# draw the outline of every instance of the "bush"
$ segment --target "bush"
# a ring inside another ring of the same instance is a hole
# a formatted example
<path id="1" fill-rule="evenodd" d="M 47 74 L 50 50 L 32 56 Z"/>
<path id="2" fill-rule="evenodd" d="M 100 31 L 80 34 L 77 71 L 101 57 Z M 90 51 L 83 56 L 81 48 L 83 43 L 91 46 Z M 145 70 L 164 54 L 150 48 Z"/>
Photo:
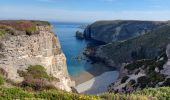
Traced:
<path id="1" fill-rule="evenodd" d="M 170 86 L 170 78 L 166 79 L 166 81 L 164 83 L 165 86 Z"/>
<path id="2" fill-rule="evenodd" d="M 44 67 L 40 65 L 35 65 L 33 66 L 29 66 L 26 72 L 22 71 L 18 71 L 19 75 L 22 77 L 24 77 L 24 81 L 21 83 L 21 87 L 27 88 L 31 90 L 37 90 L 35 91 L 40 90 L 49 89 L 53 89 L 55 88 L 52 84 L 51 85 L 49 81 L 56 79 L 52 77 L 47 74 L 46 71 Z"/>
<path id="3" fill-rule="evenodd" d="M 129 64 L 125 66 L 125 69 L 132 70 L 134 70 L 143 66 L 146 66 L 151 64 L 154 63 L 154 60 L 144 59 L 143 60 L 139 60 Z"/>
<path id="4" fill-rule="evenodd" d="M 132 85 L 136 84 L 136 81 L 135 80 L 131 80 L 130 79 L 129 84 Z"/>
<path id="5" fill-rule="evenodd" d="M 126 76 L 122 78 L 121 83 L 124 83 L 128 80 L 129 76 Z"/>
<path id="6" fill-rule="evenodd" d="M 26 30 L 25 30 L 27 35 L 31 35 L 35 33 L 36 33 L 36 28 L 37 27 L 34 26 L 26 28 Z"/>
<path id="7" fill-rule="evenodd" d="M 7 33 L 12 34 L 16 33 L 9 27 L 10 26 L 0 25 L 0 36 L 2 36 L 6 34 Z"/>
<path id="8" fill-rule="evenodd" d="M 149 76 L 149 80 L 150 78 L 151 82 L 155 83 L 154 82 L 158 83 L 156 82 L 159 82 L 164 81 L 165 77 L 164 75 L 159 73 L 153 72 L 152 72 L 147 76 Z"/>
<path id="9" fill-rule="evenodd" d="M 138 78 L 137 81 L 139 84 L 148 84 L 150 82 L 149 78 L 145 76 L 142 76 Z"/>
<path id="10" fill-rule="evenodd" d="M 49 79 L 50 77 L 47 73 L 45 68 L 43 66 L 39 65 L 35 65 L 33 66 L 29 66 L 27 70 L 27 75 L 30 75 L 34 77 L 32 78 L 42 78 Z"/>
<path id="11" fill-rule="evenodd" d="M 6 33 L 5 32 L 4 30 L 0 30 L 0 36 L 2 36 Z"/>
<path id="12" fill-rule="evenodd" d="M 0 85 L 3 85 L 4 83 L 4 79 L 3 75 L 0 74 Z"/>

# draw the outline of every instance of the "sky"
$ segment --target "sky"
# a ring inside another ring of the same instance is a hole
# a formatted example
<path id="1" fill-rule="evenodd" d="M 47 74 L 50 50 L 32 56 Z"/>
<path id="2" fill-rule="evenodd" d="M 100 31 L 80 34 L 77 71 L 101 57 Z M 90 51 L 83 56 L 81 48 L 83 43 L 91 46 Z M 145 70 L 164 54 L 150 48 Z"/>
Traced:
<path id="1" fill-rule="evenodd" d="M 170 0 L 0 0 L 0 19 L 22 19 L 43 20 L 53 21 L 68 22 L 93 22 L 99 20 L 161 20 L 159 21 L 166 20 L 170 20 Z"/>

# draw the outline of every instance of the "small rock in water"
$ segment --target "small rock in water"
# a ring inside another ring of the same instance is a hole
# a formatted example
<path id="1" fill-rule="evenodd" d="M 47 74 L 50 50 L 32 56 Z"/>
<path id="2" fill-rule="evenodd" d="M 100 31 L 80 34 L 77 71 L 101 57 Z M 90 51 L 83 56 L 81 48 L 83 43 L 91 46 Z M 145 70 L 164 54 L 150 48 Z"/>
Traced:
<path id="1" fill-rule="evenodd" d="M 77 31 L 76 32 L 76 37 L 80 39 L 84 39 L 84 37 L 83 32 Z"/>

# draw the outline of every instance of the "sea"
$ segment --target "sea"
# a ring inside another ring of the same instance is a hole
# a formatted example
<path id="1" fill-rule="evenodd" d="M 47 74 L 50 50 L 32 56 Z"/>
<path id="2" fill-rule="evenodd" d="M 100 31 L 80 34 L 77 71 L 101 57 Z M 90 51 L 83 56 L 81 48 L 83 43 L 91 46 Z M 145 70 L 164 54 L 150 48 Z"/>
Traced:
<path id="1" fill-rule="evenodd" d="M 80 74 L 82 72 L 87 70 L 91 68 L 91 62 L 89 62 L 88 58 L 87 58 L 83 55 L 83 51 L 85 48 L 90 42 L 90 41 L 83 39 L 84 40 L 76 38 L 75 35 L 76 31 L 82 31 L 83 33 L 84 29 L 80 26 L 85 25 L 89 24 L 87 23 L 75 23 L 55 22 L 51 22 L 53 26 L 53 29 L 55 33 L 58 37 L 61 45 L 62 50 L 66 56 L 67 62 L 68 71 L 71 76 L 74 76 Z M 77 59 L 78 58 L 80 59 Z"/>

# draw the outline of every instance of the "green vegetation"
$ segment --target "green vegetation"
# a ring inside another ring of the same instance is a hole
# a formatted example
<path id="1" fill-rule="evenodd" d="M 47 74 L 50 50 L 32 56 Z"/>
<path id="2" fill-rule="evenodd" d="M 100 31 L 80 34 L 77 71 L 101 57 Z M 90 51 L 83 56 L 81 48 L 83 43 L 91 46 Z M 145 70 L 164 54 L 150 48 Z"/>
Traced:
<path id="1" fill-rule="evenodd" d="M 125 83 L 127 81 L 129 77 L 127 76 L 126 76 L 122 78 L 121 83 Z"/>
<path id="2" fill-rule="evenodd" d="M 3 36 L 6 32 L 4 30 L 0 30 L 0 36 Z"/>
<path id="3" fill-rule="evenodd" d="M 7 33 L 13 34 L 15 32 L 11 29 L 10 28 L 10 27 L 4 25 L 0 25 L 0 36 L 2 36 L 6 34 Z"/>
<path id="4" fill-rule="evenodd" d="M 131 85 L 137 84 L 136 83 L 136 81 L 134 80 L 130 80 L 128 84 Z"/>
<path id="5" fill-rule="evenodd" d="M 170 86 L 170 78 L 166 79 L 166 80 L 163 85 L 168 86 Z"/>
<path id="6" fill-rule="evenodd" d="M 35 27 L 30 27 L 25 29 L 27 35 L 31 35 L 35 33 L 36 33 L 36 27 L 34 26 Z"/>
<path id="7" fill-rule="evenodd" d="M 129 64 L 124 67 L 129 70 L 134 70 L 139 68 L 143 66 L 152 65 L 154 62 L 154 60 L 144 59 L 143 60 L 139 60 Z"/>
<path id="8" fill-rule="evenodd" d="M 35 27 L 38 26 L 50 26 L 50 23 L 45 21 L 36 21 L 20 20 L 4 20 L 0 21 L 0 36 L 5 35 L 3 34 L 8 33 L 12 35 L 18 35 L 18 32 L 15 31 L 25 31 L 26 35 L 28 35 L 37 34 L 38 32 L 37 28 Z"/>
<path id="9" fill-rule="evenodd" d="M 0 85 L 3 85 L 4 83 L 4 79 L 3 75 L 0 74 Z"/>
<path id="10" fill-rule="evenodd" d="M 26 100 L 24 99 L 31 100 L 38 100 L 36 99 L 43 100 L 78 100 L 169 100 L 170 98 L 170 87 L 153 88 L 145 89 L 140 91 L 134 92 L 130 94 L 122 94 L 116 93 L 118 94 L 112 93 L 107 93 L 101 94 L 97 96 L 98 95 L 86 95 L 71 93 L 63 91 L 57 90 L 49 90 L 41 91 L 31 92 L 24 90 L 25 89 L 15 87 L 11 88 L 7 88 L 1 87 L 0 90 L 0 99 L 3 100 L 10 100 L 17 99 Z"/>
<path id="11" fill-rule="evenodd" d="M 20 86 L 25 88 L 29 90 L 37 90 L 35 91 L 39 90 L 54 89 L 56 88 L 51 84 L 50 85 L 50 81 L 54 81 L 53 80 L 57 81 L 58 80 L 52 77 L 47 74 L 45 68 L 43 66 L 39 65 L 35 65 L 33 66 L 29 66 L 26 72 L 22 71 L 18 71 L 19 75 L 23 77 L 24 77 L 24 81 L 20 84 Z"/>
<path id="12" fill-rule="evenodd" d="M 32 66 L 32 65 L 28 67 L 27 72 L 28 73 L 23 74 L 24 76 L 22 77 L 32 76 L 34 78 L 43 78 L 48 79 L 51 77 L 46 73 L 46 69 L 42 66 L 40 65 L 36 65 Z"/>
<path id="13" fill-rule="evenodd" d="M 19 88 L 0 88 L 0 100 L 12 100 L 16 99 L 25 100 L 25 99 L 30 100 L 38 100 L 36 99 L 45 100 L 43 99 L 48 100 L 98 100 L 98 96 L 82 95 L 66 92 L 65 91 L 53 90 L 40 91 L 34 92 L 29 92 L 23 89 Z"/>
<path id="14" fill-rule="evenodd" d="M 165 51 L 166 47 L 169 43 L 170 39 L 170 26 L 168 25 L 164 25 L 150 32 L 138 37 L 124 41 L 120 42 L 114 42 L 101 46 L 100 47 L 102 53 L 103 53 L 100 58 L 100 54 L 99 53 L 99 58 L 103 59 L 106 57 L 102 57 L 102 55 L 105 55 L 107 57 L 107 61 L 109 59 L 113 61 L 114 61 L 115 65 L 116 64 L 124 63 L 138 60 L 143 59 L 153 59 L 159 56 L 162 52 L 163 51 Z M 95 50 L 94 51 L 95 53 Z"/>
<path id="15" fill-rule="evenodd" d="M 170 91 L 170 87 L 163 87 L 159 88 L 153 88 L 145 89 L 140 91 L 134 92 L 130 94 L 110 94 L 107 93 L 99 96 L 102 97 L 102 100 L 104 97 L 104 100 L 170 100 L 170 94 L 169 96 Z"/>
<path id="16" fill-rule="evenodd" d="M 48 26 L 52 25 L 47 21 L 30 21 L 39 26 L 47 25 Z"/>
<path id="17" fill-rule="evenodd" d="M 162 54 L 154 59 L 145 59 L 134 61 L 131 63 L 126 65 L 124 68 L 128 70 L 128 74 L 130 75 L 131 74 L 136 74 L 136 75 L 141 71 L 145 73 L 147 75 L 145 76 L 140 77 L 137 79 L 137 83 L 133 82 L 133 84 L 131 84 L 129 83 L 128 85 L 132 86 L 134 91 L 138 88 L 142 88 L 141 89 L 148 87 L 163 86 L 170 86 L 170 82 L 168 78 L 166 81 L 166 76 L 160 73 L 160 69 L 161 70 L 163 69 L 163 65 L 165 64 L 167 60 L 167 56 L 166 55 L 164 51 Z M 125 77 L 123 77 L 121 81 L 121 83 L 125 83 L 125 81 L 123 81 L 127 78 Z M 160 84 L 160 85 L 157 83 L 162 82 L 163 84 L 164 85 Z"/>
<path id="18" fill-rule="evenodd" d="M 0 69 L 0 85 L 3 85 L 5 81 L 4 75 L 7 73 L 1 68 Z"/>

